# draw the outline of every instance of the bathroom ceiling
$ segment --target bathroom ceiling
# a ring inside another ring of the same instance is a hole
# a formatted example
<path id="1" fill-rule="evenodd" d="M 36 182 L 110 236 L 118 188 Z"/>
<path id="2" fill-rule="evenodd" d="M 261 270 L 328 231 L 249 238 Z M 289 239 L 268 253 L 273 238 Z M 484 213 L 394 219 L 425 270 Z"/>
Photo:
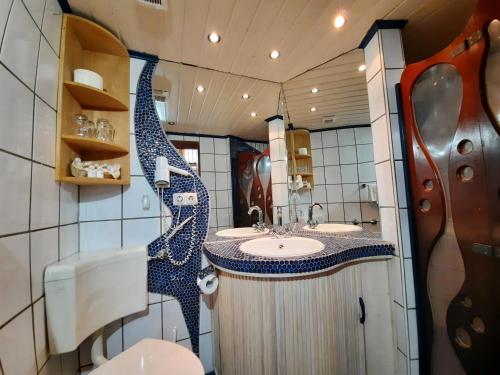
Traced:
<path id="1" fill-rule="evenodd" d="M 312 129 L 364 124 L 370 124 L 366 79 L 364 71 L 360 72 L 357 68 L 364 63 L 364 55 L 362 50 L 358 49 L 341 56 L 331 61 L 288 81 L 283 84 L 286 106 L 290 120 L 296 127 L 302 127 Z M 330 118 L 333 114 L 333 122 L 329 121 L 324 122 L 324 118 Z M 314 88 L 318 88 L 317 94 L 310 91 Z M 315 107 L 315 111 L 310 110 Z"/>
<path id="2" fill-rule="evenodd" d="M 268 128 L 265 119 L 277 113 L 280 84 L 176 63 L 160 61 L 154 74 L 153 89 L 169 92 L 168 102 L 167 121 L 176 123 L 173 125 L 164 125 L 167 132 L 221 135 L 234 135 L 245 139 L 258 140 L 268 140 Z M 197 90 L 198 85 L 204 88 L 203 93 Z M 241 98 L 244 93 L 249 95 L 248 99 Z M 251 112 L 255 112 L 256 116 L 251 116 Z"/>
<path id="3" fill-rule="evenodd" d="M 121 38 L 130 49 L 151 53 L 164 59 L 277 82 L 283 82 L 303 72 L 357 47 L 369 28 L 376 19 L 408 19 L 409 23 L 404 34 L 409 56 L 420 58 L 440 46 L 445 46 L 462 26 L 477 0 L 202 0 L 167 0 L 168 10 L 157 10 L 139 4 L 138 0 L 68 0 L 74 12 L 92 19 L 108 28 Z M 340 9 L 344 10 L 347 20 L 345 26 L 336 30 L 331 22 Z M 207 37 L 212 30 L 218 32 L 223 39 L 217 44 L 209 43 Z M 273 48 L 282 54 L 278 60 L 271 60 L 268 55 Z"/>

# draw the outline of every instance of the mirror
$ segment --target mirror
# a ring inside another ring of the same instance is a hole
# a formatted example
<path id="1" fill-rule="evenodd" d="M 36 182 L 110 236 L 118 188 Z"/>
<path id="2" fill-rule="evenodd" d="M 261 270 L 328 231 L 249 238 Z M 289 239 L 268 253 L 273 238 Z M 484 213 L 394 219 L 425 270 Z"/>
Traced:
<path id="1" fill-rule="evenodd" d="M 317 202 L 323 206 L 323 210 L 315 209 L 315 216 L 320 222 L 359 223 L 369 230 L 379 231 L 375 173 L 365 74 L 357 69 L 364 63 L 363 51 L 355 50 L 304 73 L 282 84 L 178 63 L 160 61 L 155 70 L 153 85 L 156 110 L 167 136 L 182 153 L 187 143 L 198 144 L 196 169 L 210 192 L 213 212 L 209 226 L 216 228 L 248 226 L 257 221 L 257 213 L 248 216 L 248 207 L 258 205 L 263 209 L 266 222 L 271 223 L 272 192 L 268 140 L 268 125 L 264 120 L 278 113 L 284 115 L 285 127 L 292 122 L 295 131 L 286 133 L 289 159 L 286 173 L 295 181 L 300 175 L 302 187 L 290 192 L 290 220 L 306 222 L 309 204 Z"/>
<path id="2" fill-rule="evenodd" d="M 295 214 L 302 223 L 308 220 L 308 208 L 311 203 L 320 203 L 324 209 L 315 208 L 314 214 L 319 222 L 354 223 L 362 224 L 365 229 L 379 232 L 379 216 L 375 170 L 373 154 L 373 144 L 370 124 L 367 85 L 363 67 L 364 57 L 362 50 L 354 50 L 300 75 L 283 84 L 286 112 L 294 129 L 287 132 L 289 179 L 298 180 L 297 189 L 290 190 L 289 198 L 292 221 Z"/>

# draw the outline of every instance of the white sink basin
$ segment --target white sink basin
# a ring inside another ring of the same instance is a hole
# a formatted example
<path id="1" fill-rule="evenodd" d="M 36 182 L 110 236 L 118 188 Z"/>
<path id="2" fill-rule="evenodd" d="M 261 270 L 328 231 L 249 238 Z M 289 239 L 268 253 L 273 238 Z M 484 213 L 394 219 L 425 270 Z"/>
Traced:
<path id="1" fill-rule="evenodd" d="M 216 232 L 217 237 L 218 236 L 227 237 L 245 237 L 258 236 L 263 235 L 269 233 L 269 229 L 264 229 L 264 231 L 257 231 L 255 228 L 251 227 L 242 227 L 240 228 L 235 228 L 227 229 Z"/>
<path id="2" fill-rule="evenodd" d="M 356 231 L 361 231 L 362 227 L 355 225 L 342 224 L 326 223 L 321 223 L 323 224 L 318 224 L 314 229 L 310 228 L 308 224 L 302 228 L 307 231 L 325 232 L 336 233 L 340 233 Z"/>
<path id="3" fill-rule="evenodd" d="M 288 257 L 306 256 L 320 251 L 324 249 L 323 243 L 314 239 L 300 237 L 280 238 L 266 238 L 250 240 L 240 245 L 240 250 L 245 253 L 256 256 L 275 257 L 283 258 Z"/>

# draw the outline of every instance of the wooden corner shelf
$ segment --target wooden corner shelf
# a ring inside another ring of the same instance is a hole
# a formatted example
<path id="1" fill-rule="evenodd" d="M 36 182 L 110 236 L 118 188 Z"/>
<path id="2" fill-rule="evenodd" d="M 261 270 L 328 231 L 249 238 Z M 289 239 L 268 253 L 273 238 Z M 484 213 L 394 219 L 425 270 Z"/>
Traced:
<path id="1" fill-rule="evenodd" d="M 295 154 L 295 159 L 308 159 L 313 157 L 310 155 L 299 154 Z"/>
<path id="2" fill-rule="evenodd" d="M 110 32 L 97 24 L 81 17 L 64 14 L 62 28 L 59 73 L 56 151 L 56 180 L 61 182 L 82 185 L 126 185 L 130 183 L 130 157 L 129 153 L 130 141 L 129 93 L 130 89 L 130 59 L 127 49 L 119 39 Z M 100 118 L 106 118 L 115 130 L 114 143 L 72 135 L 74 128 L 75 114 L 82 114 L 95 123 Z M 73 160 L 78 157 L 83 161 L 95 161 L 102 164 L 119 164 L 121 168 L 120 179 L 75 177 L 71 175 L 70 166 Z M 103 78 L 104 91 L 84 84 L 73 82 L 73 73 L 75 69 L 87 69 L 97 73 Z"/>
<path id="3" fill-rule="evenodd" d="M 79 104 L 81 105 L 82 109 L 105 111 L 128 111 L 128 106 L 112 95 L 106 92 L 87 85 L 70 81 L 64 81 L 65 86 Z"/>
<path id="4" fill-rule="evenodd" d="M 287 149 L 289 150 L 288 157 L 288 165 L 291 166 L 291 173 L 288 174 L 295 180 L 297 175 L 301 175 L 303 180 L 309 183 L 311 187 L 311 189 L 314 188 L 314 180 L 312 162 L 312 155 L 310 137 L 309 131 L 305 129 L 286 130 L 286 139 Z M 307 148 L 307 154 L 299 154 L 295 151 L 300 148 Z M 309 171 L 300 173 L 298 172 L 299 168 Z M 305 187 L 300 190 L 311 190 Z"/>
<path id="5" fill-rule="evenodd" d="M 62 140 L 68 144 L 76 152 L 80 153 L 88 151 L 100 151 L 110 153 L 122 154 L 125 155 L 129 153 L 128 147 L 124 147 L 115 143 L 106 141 L 99 140 L 95 138 L 88 138 L 75 135 L 63 135 Z"/>

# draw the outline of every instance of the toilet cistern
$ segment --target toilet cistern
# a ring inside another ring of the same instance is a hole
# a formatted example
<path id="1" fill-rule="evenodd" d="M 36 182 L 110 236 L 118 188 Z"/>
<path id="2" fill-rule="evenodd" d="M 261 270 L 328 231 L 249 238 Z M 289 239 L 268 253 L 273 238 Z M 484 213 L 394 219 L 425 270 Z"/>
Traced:
<path id="1" fill-rule="evenodd" d="M 318 224 L 319 223 L 317 219 L 313 219 L 313 211 L 315 206 L 316 206 L 320 207 L 321 211 L 323 209 L 322 205 L 318 203 L 314 203 L 309 206 L 308 217 L 308 219 L 307 224 L 308 224 L 310 228 L 314 229 Z"/>
<path id="2" fill-rule="evenodd" d="M 263 212 L 261 208 L 259 206 L 255 205 L 249 208 L 248 213 L 250 215 L 255 211 L 259 212 L 258 213 L 258 221 L 257 223 L 252 225 L 252 227 L 256 229 L 257 231 L 261 232 L 265 230 L 265 225 L 263 221 Z"/>

